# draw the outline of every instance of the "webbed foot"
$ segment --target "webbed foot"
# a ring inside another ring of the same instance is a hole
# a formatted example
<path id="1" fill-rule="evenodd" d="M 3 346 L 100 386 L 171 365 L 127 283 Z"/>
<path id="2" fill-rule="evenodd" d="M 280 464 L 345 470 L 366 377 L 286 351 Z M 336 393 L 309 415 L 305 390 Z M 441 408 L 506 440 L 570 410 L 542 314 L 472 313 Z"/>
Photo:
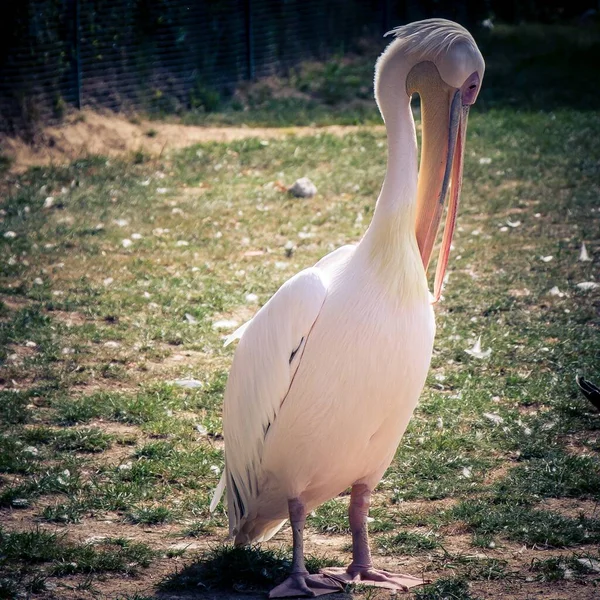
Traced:
<path id="1" fill-rule="evenodd" d="M 385 588 L 398 591 L 408 591 L 413 587 L 427 583 L 421 578 L 417 578 L 409 575 L 397 574 L 387 571 L 370 567 L 366 568 L 351 567 L 352 565 L 346 569 L 342 568 L 329 568 L 321 570 L 323 574 L 339 582 L 344 585 L 351 584 L 359 584 Z"/>
<path id="2" fill-rule="evenodd" d="M 269 598 L 280 598 L 304 596 L 313 597 L 343 591 L 344 586 L 336 580 L 324 574 L 294 573 L 281 584 L 270 591 Z"/>

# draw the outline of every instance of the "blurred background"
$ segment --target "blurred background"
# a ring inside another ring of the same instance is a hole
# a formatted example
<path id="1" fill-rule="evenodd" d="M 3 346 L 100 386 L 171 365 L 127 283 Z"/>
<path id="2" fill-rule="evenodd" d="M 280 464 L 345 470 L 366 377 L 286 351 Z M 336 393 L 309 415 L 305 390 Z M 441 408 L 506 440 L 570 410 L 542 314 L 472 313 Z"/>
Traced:
<path id="1" fill-rule="evenodd" d="M 34 142 L 37 125 L 61 121 L 70 110 L 86 107 L 134 111 L 161 117 L 177 115 L 191 121 L 282 125 L 319 123 L 319 112 L 338 112 L 338 120 L 350 124 L 379 119 L 372 101 L 373 61 L 386 45 L 382 34 L 399 24 L 430 17 L 446 17 L 464 24 L 473 32 L 489 64 L 480 104 L 485 108 L 495 104 L 526 104 L 528 108 L 551 108 L 556 104 L 575 104 L 580 108 L 596 104 L 600 85 L 591 68 L 600 58 L 596 0 L 509 1 L 491 0 L 374 0 L 209 0 L 26 0 L 4 4 L 0 28 L 0 133 L 20 134 Z"/>

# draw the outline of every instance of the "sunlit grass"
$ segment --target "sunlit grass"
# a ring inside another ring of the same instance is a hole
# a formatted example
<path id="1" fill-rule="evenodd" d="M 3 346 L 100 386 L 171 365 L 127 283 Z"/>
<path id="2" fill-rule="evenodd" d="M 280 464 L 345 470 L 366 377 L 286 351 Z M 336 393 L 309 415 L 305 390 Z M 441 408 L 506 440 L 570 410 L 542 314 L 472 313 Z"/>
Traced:
<path id="1" fill-rule="evenodd" d="M 223 337 L 253 314 L 286 279 L 336 247 L 359 240 L 369 222 L 385 171 L 385 136 L 378 131 L 367 131 L 339 137 L 329 135 L 196 146 L 157 160 L 88 157 L 63 168 L 35 168 L 12 181 L 2 201 L 0 251 L 0 516 L 23 515 L 24 537 L 3 529 L 0 565 L 0 591 L 8 597 L 45 588 L 46 581 L 110 571 L 127 572 L 128 560 L 141 569 L 152 560 L 181 560 L 181 548 L 169 549 L 159 558 L 125 541 L 90 546 L 67 539 L 75 524 L 94 534 L 95 525 L 107 520 L 126 531 L 163 532 L 183 543 L 224 540 L 226 523 L 222 507 L 211 517 L 207 505 L 223 468 L 221 404 L 233 347 L 222 348 Z M 532 102 L 552 102 L 552 112 L 526 111 L 482 97 L 485 112 L 475 106 L 470 117 L 463 198 L 443 302 L 436 308 L 438 331 L 432 367 L 422 399 L 397 454 L 373 498 L 373 548 L 399 561 L 408 556 L 438 582 L 416 593 L 416 598 L 477 598 L 468 583 L 532 577 L 540 584 L 564 579 L 565 568 L 574 572 L 581 586 L 594 578 L 593 569 L 572 564 L 573 551 L 585 557 L 600 538 L 597 504 L 600 499 L 600 416 L 575 387 L 575 374 L 598 380 L 600 296 L 597 289 L 580 290 L 577 283 L 598 280 L 600 120 L 596 111 L 564 108 L 564 98 L 540 93 Z M 221 570 L 246 566 L 239 582 L 252 588 L 266 564 L 277 578 L 288 568 L 289 551 L 238 551 L 224 546 L 203 557 L 198 567 L 169 577 L 164 586 L 195 591 L 208 563 L 217 588 L 223 583 Z M 333 543 L 343 535 L 340 552 L 348 560 L 347 498 L 328 501 L 308 518 L 309 531 Z M 316 66 L 314 94 L 346 94 L 357 71 L 334 72 L 328 92 Z M 311 177 L 319 191 L 312 200 L 296 200 L 282 190 L 300 176 Z M 518 561 L 521 547 L 540 549 L 538 562 Z M 479 359 L 467 353 L 478 338 L 491 355 Z M 44 570 L 39 577 L 21 566 L 38 555 Z M 593 261 L 577 260 L 584 241 Z M 80 548 L 82 561 L 62 559 L 75 549 Z M 16 552 L 30 538 L 31 554 Z M 40 526 L 64 530 L 64 539 Z M 56 199 L 52 208 L 43 208 L 49 195 Z M 543 554 L 567 547 L 571 554 Z"/>

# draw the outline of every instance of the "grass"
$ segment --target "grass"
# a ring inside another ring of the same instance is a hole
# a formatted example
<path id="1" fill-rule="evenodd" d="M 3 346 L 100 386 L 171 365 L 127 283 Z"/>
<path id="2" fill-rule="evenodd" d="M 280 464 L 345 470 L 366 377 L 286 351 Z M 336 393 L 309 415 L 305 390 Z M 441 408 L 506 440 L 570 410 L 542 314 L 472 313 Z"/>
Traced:
<path id="1" fill-rule="evenodd" d="M 223 467 L 221 403 L 233 349 L 222 345 L 228 321 L 243 322 L 289 277 L 341 244 L 358 241 L 370 219 L 385 170 L 385 136 L 374 129 L 346 135 L 208 143 L 155 159 L 86 157 L 64 167 L 33 168 L 21 175 L 4 177 L 0 229 L 0 478 L 0 597 L 14 598 L 75 582 L 84 594 L 107 597 L 106 587 L 117 580 L 122 598 L 153 597 L 156 581 L 178 593 L 196 589 L 199 581 L 221 590 L 232 573 L 238 590 L 265 589 L 283 577 L 289 565 L 289 531 L 274 544 L 242 551 L 223 544 L 226 522 L 222 507 L 212 516 L 207 508 Z M 390 560 L 436 581 L 414 593 L 415 598 L 473 599 L 501 593 L 506 582 L 520 582 L 522 599 L 538 584 L 547 593 L 556 581 L 592 592 L 598 574 L 577 559 L 594 559 L 600 536 L 600 415 L 577 391 L 575 374 L 598 380 L 600 297 L 597 290 L 580 291 L 577 283 L 598 280 L 600 119 L 590 98 L 597 93 L 595 79 L 582 86 L 583 65 L 566 68 L 579 55 L 592 65 L 599 43 L 588 29 L 568 39 L 564 29 L 497 28 L 488 40 L 488 69 L 481 100 L 471 112 L 463 196 L 444 300 L 437 309 L 438 334 L 431 371 L 418 408 L 394 460 L 374 496 L 371 525 L 375 562 Z M 345 104 L 353 90 L 368 97 L 372 65 L 366 57 L 304 67 L 289 78 L 318 107 L 298 113 L 299 122 L 319 114 L 329 123 L 359 118 Z M 325 503 L 308 518 L 308 532 L 332 550 L 309 565 L 348 561 L 347 496 Z M 295 114 L 267 91 L 244 90 L 256 96 L 247 121 L 289 122 Z M 279 188 L 308 175 L 320 191 L 310 202 L 292 199 Z M 140 592 L 128 575 L 149 565 L 157 577 Z M 466 352 L 479 337 L 491 356 L 479 360 Z M 76 534 L 103 535 L 108 526 L 119 534 L 91 543 Z M 582 241 L 593 261 L 578 261 Z M 534 45 L 523 43 L 523 31 L 533 34 Z M 52 208 L 43 208 L 48 194 L 56 198 Z M 191 379 L 197 382 L 192 389 L 177 382 Z M 371 102 L 362 122 L 375 113 Z"/>

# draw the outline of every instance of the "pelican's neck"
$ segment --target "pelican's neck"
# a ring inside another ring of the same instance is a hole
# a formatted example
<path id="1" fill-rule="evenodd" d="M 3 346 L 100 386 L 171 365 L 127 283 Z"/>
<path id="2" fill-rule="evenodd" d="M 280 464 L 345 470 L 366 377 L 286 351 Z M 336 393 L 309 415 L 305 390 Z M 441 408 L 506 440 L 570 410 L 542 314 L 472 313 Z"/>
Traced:
<path id="1" fill-rule="evenodd" d="M 393 112 L 384 115 L 388 140 L 388 148 L 387 169 L 383 185 L 377 202 L 373 219 L 373 223 L 377 229 L 388 229 L 390 219 L 401 219 L 404 225 L 408 216 L 415 211 L 418 172 L 417 163 L 417 144 L 415 126 L 410 104 L 410 99 L 406 97 L 398 103 Z"/>
<path id="2" fill-rule="evenodd" d="M 386 176 L 375 209 L 372 221 L 361 243 L 368 247 L 370 255 L 388 264 L 397 266 L 397 260 L 404 260 L 407 248 L 416 249 L 415 226 L 416 201 L 418 170 L 417 166 L 418 156 L 415 126 L 410 105 L 410 98 L 404 93 L 392 108 L 383 112 L 388 138 L 388 154 Z"/>

